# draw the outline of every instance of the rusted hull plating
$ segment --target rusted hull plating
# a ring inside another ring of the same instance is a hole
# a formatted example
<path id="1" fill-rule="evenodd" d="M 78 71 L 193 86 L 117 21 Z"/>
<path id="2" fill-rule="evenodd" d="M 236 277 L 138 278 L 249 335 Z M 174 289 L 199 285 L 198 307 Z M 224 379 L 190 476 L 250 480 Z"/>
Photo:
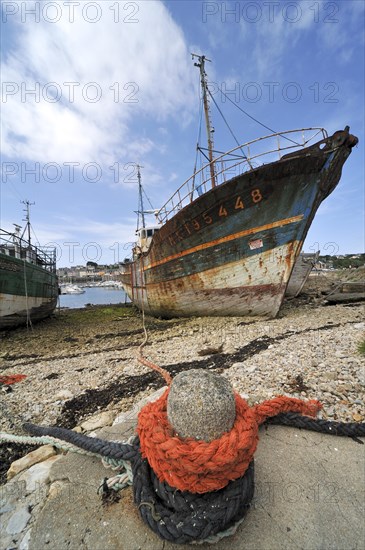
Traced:
<path id="1" fill-rule="evenodd" d="M 149 251 L 123 266 L 123 285 L 130 299 L 140 308 L 153 315 L 167 317 L 201 315 L 256 315 L 275 318 L 279 310 L 297 257 L 314 216 L 321 202 L 336 186 L 340 179 L 342 167 L 357 139 L 345 132 L 337 132 L 321 149 L 320 144 L 283 157 L 280 161 L 262 166 L 238 176 L 206 193 L 184 208 L 162 226 L 154 236 Z"/>

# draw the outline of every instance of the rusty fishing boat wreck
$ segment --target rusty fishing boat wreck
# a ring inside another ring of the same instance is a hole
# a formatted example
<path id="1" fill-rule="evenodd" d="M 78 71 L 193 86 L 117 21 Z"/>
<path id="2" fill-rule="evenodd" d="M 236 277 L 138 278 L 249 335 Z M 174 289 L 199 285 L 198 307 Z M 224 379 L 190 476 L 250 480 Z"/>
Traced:
<path id="1" fill-rule="evenodd" d="M 56 273 L 56 252 L 54 248 L 34 246 L 31 242 L 31 227 L 29 215 L 30 202 L 26 200 L 26 225 L 22 234 L 20 226 L 15 224 L 15 229 L 13 233 L 0 229 L 0 330 L 18 326 L 24 324 L 31 325 L 31 323 L 48 317 L 56 307 L 58 299 L 58 279 Z"/>
<path id="2" fill-rule="evenodd" d="M 145 223 L 139 170 L 140 203 L 139 213 L 142 217 L 142 225 L 137 231 L 138 241 L 134 247 L 132 259 L 122 264 L 122 281 L 125 291 L 136 306 L 152 315 L 166 317 L 202 315 L 237 316 L 250 315 L 274 318 L 280 309 L 293 268 L 316 212 L 322 202 L 335 188 L 340 180 L 342 167 L 359 139 L 349 133 L 349 126 L 329 136 L 323 128 L 309 128 L 276 133 L 239 145 L 225 153 L 214 156 L 213 137 L 209 111 L 207 79 L 204 56 L 196 56 L 201 78 L 203 107 L 205 112 L 208 143 L 207 162 L 179 187 L 173 195 L 156 213 L 158 224 L 148 228 Z"/>

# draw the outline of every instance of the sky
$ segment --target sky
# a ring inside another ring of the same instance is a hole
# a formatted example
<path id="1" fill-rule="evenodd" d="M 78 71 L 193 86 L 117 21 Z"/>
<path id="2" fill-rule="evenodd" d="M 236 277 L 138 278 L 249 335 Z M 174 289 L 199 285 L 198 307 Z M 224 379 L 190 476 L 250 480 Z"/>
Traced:
<path id="1" fill-rule="evenodd" d="M 199 124 L 200 93 L 199 72 L 191 58 L 191 52 L 206 55 L 209 89 L 239 142 L 243 143 L 271 133 L 253 119 L 276 131 L 323 126 L 330 134 L 347 126 L 360 140 L 344 167 L 340 184 L 319 208 L 303 247 L 305 253 L 320 249 L 322 254 L 348 254 L 364 252 L 364 2 L 360 0 L 283 2 L 277 1 L 221 2 L 144 0 L 140 1 L 1 1 L 1 161 L 0 226 L 9 231 L 15 222 L 24 226 L 23 200 L 30 200 L 34 243 L 56 247 L 59 267 L 85 265 L 88 260 L 103 264 L 117 263 L 129 256 L 135 239 L 138 186 L 136 164 L 140 164 L 144 189 L 154 208 L 158 209 L 193 172 Z M 222 151 L 233 148 L 236 144 L 212 102 L 215 147 Z M 206 145 L 203 126 L 201 145 Z M 219 90 L 225 91 L 230 101 Z"/>

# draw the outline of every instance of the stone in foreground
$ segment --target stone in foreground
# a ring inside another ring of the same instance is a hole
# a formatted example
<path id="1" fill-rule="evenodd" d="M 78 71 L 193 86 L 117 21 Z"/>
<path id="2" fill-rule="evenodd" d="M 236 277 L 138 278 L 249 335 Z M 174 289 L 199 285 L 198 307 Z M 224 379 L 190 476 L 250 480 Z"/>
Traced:
<path id="1" fill-rule="evenodd" d="M 42 462 L 55 455 L 57 450 L 51 445 L 44 445 L 29 453 L 23 457 L 13 462 L 10 467 L 7 473 L 7 479 L 10 480 L 16 475 L 24 470 L 29 468 L 35 464 Z"/>
<path id="2" fill-rule="evenodd" d="M 194 369 L 178 374 L 173 380 L 168 398 L 167 409 L 168 420 L 178 435 L 183 438 L 189 437 L 209 442 L 220 437 L 226 432 L 232 429 L 236 417 L 235 400 L 232 388 L 227 379 L 215 374 Z"/>

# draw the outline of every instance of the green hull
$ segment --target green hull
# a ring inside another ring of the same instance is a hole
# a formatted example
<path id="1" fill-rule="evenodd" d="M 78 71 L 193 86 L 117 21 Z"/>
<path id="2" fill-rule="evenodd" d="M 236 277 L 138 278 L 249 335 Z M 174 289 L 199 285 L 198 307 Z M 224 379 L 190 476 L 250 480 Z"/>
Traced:
<path id="1" fill-rule="evenodd" d="M 41 266 L 13 257 L 0 253 L 0 329 L 14 326 L 39 320 L 49 316 L 54 310 L 57 304 L 58 296 L 58 280 L 56 274 L 52 271 L 50 271 Z"/>

